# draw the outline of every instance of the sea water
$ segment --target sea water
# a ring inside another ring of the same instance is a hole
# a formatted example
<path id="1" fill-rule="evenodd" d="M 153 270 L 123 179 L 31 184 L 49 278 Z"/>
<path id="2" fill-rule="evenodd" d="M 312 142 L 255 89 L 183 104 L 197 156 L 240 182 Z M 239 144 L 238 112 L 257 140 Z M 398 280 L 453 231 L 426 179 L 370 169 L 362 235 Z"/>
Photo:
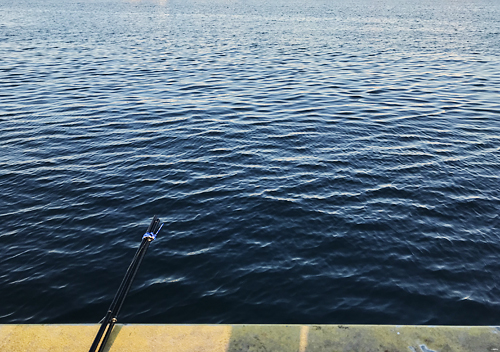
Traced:
<path id="1" fill-rule="evenodd" d="M 500 324 L 500 2 L 493 0 L 163 0 L 159 1 L 123 0 L 0 0 L 0 323 L 97 323 L 104 315 L 154 213 L 166 223 L 148 251 L 120 315 L 120 322 L 169 323 L 277 323 Z"/>

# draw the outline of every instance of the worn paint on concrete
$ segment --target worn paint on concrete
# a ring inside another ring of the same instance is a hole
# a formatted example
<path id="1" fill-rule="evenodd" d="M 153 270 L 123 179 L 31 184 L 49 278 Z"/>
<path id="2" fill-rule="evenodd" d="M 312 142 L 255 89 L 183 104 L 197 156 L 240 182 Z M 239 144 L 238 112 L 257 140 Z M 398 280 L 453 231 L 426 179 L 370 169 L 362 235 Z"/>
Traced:
<path id="1" fill-rule="evenodd" d="M 128 324 L 115 326 L 106 349 L 107 352 L 151 351 L 188 352 L 404 352 L 500 352 L 500 328 L 484 326 L 476 327 L 367 325 L 167 325 L 148 325 Z M 59 352 L 88 351 L 100 325 L 0 325 L 0 352 Z"/>

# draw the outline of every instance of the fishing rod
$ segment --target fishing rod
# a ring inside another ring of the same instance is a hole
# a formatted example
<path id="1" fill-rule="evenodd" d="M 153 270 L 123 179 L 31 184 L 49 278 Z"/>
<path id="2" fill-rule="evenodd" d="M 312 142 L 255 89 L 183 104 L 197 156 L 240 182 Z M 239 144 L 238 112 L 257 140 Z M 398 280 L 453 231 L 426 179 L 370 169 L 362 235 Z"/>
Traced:
<path id="1" fill-rule="evenodd" d="M 117 317 L 124 302 L 126 296 L 130 289 L 139 267 L 151 242 L 154 240 L 164 224 L 160 224 L 160 219 L 155 215 L 142 239 L 141 243 L 128 269 L 110 306 L 104 318 L 103 318 L 101 326 L 94 340 L 89 352 L 102 352 L 109 338 L 113 328 L 117 321 Z M 96 349 L 100 346 L 98 350 Z"/>

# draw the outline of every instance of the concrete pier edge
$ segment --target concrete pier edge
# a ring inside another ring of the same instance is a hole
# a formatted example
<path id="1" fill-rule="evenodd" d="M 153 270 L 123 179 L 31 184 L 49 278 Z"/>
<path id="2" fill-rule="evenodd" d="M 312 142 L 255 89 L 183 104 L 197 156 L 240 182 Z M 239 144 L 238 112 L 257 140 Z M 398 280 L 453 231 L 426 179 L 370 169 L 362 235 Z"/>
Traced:
<path id="1" fill-rule="evenodd" d="M 105 351 L 178 352 L 350 352 L 459 352 L 463 351 L 476 352 L 500 352 L 500 328 L 495 326 L 440 326 L 376 325 L 175 325 L 153 324 L 118 324 L 114 329 Z M 100 325 L 94 324 L 59 325 L 47 324 L 0 324 L 0 351 L 5 352 L 29 351 L 34 352 L 59 352 L 88 351 Z"/>

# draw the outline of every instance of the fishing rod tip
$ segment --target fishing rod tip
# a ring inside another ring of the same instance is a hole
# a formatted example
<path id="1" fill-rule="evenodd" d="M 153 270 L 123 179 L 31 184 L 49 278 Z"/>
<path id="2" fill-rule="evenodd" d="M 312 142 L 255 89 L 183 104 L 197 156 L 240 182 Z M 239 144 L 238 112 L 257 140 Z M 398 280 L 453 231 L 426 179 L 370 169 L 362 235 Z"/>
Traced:
<path id="1" fill-rule="evenodd" d="M 143 237 L 144 238 L 151 238 L 151 240 L 154 240 L 161 229 L 163 225 L 163 223 L 160 224 L 160 220 L 157 215 L 154 215 L 154 216 L 146 232 Z"/>

